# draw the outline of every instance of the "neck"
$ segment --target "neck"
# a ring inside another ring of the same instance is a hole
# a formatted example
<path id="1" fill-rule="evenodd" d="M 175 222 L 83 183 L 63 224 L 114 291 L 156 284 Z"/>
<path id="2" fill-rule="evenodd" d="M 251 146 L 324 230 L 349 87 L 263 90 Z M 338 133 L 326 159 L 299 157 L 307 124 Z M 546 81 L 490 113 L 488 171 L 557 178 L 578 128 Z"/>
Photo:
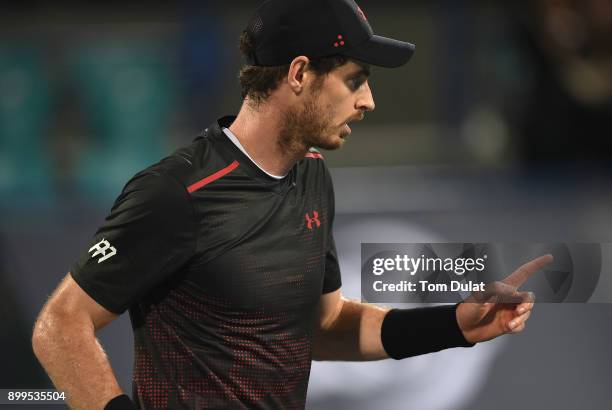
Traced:
<path id="1" fill-rule="evenodd" d="M 256 106 L 246 99 L 243 104 L 237 117 L 229 129 L 238 139 L 251 158 L 262 168 L 267 172 L 274 175 L 285 175 L 289 172 L 296 162 L 303 158 L 310 147 L 294 145 L 288 146 L 281 137 L 282 127 L 282 121 L 284 114 L 280 104 L 276 104 L 272 101 L 267 101 Z"/>

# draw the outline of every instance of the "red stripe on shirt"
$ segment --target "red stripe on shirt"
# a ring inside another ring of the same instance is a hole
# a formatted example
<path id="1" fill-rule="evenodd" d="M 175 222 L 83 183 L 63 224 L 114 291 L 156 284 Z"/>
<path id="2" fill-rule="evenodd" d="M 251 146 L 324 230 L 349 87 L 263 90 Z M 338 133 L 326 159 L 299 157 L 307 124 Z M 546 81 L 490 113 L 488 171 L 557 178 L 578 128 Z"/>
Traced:
<path id="1" fill-rule="evenodd" d="M 324 159 L 324 158 L 320 153 L 312 152 L 308 152 L 305 156 L 305 158 L 311 158 L 320 159 Z"/>
<path id="2" fill-rule="evenodd" d="M 234 170 L 239 166 L 239 162 L 235 159 L 231 164 L 224 168 L 202 179 L 187 187 L 187 192 L 191 193 L 215 181 L 216 180 L 221 178 Z"/>

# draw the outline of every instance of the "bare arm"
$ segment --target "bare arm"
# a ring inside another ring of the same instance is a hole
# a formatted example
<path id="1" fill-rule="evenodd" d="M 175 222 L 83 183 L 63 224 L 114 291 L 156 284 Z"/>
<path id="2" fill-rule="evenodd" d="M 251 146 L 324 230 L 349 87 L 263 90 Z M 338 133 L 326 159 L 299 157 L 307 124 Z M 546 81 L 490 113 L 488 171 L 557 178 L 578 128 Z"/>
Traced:
<path id="1" fill-rule="evenodd" d="M 314 360 L 336 360 L 357 361 L 378 360 L 393 357 L 398 359 L 460 346 L 465 347 L 509 333 L 519 333 L 523 331 L 534 304 L 534 295 L 530 292 L 519 292 L 518 288 L 531 276 L 554 260 L 551 255 L 545 255 L 526 263 L 502 281 L 489 284 L 486 291 L 472 294 L 464 303 L 449 307 L 406 310 L 396 310 L 389 314 L 390 319 L 385 321 L 389 309 L 344 299 L 340 290 L 323 295 L 320 300 L 317 325 L 315 332 L 313 355 Z M 381 336 L 384 321 L 386 325 L 385 348 Z"/>
<path id="2" fill-rule="evenodd" d="M 83 291 L 75 281 L 68 274 L 54 292 L 41 311 L 35 324 L 32 341 L 34 352 L 58 390 L 66 393 L 68 404 L 75 409 L 102 409 L 112 399 L 122 393 L 105 353 L 95 336 L 95 332 L 118 317 L 102 307 Z"/>
<path id="3" fill-rule="evenodd" d="M 315 360 L 371 361 L 388 358 L 381 341 L 381 326 L 384 318 L 389 309 L 382 308 L 378 306 L 353 301 L 343 298 L 340 290 L 323 295 L 319 305 L 319 322 L 316 330 L 313 354 Z"/>

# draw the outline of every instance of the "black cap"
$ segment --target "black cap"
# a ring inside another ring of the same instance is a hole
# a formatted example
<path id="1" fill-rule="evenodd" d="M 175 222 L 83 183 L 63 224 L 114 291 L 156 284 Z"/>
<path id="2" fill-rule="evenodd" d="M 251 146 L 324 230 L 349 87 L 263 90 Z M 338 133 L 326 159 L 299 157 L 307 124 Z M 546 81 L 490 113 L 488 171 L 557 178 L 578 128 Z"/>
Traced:
<path id="1" fill-rule="evenodd" d="M 409 43 L 375 35 L 364 13 L 353 0 L 268 0 L 257 9 L 247 28 L 247 32 L 253 44 L 254 52 L 248 58 L 248 64 L 259 66 L 276 66 L 288 64 L 297 56 L 304 55 L 310 58 L 317 58 L 335 55 L 344 55 L 372 65 L 393 68 L 405 64 L 413 54 L 415 46 Z"/>

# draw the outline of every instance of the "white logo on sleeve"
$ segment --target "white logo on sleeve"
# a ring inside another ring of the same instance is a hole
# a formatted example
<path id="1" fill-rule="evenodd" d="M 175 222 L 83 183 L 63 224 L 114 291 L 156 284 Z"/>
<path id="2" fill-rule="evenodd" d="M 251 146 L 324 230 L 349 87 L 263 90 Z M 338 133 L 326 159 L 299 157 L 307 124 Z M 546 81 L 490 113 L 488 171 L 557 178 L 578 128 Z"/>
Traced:
<path id="1" fill-rule="evenodd" d="M 90 248 L 88 252 L 91 252 L 95 250 L 91 257 L 94 258 L 99 255 L 103 256 L 98 260 L 98 264 L 108 259 L 113 256 L 117 253 L 116 248 L 111 246 L 109 242 L 103 238 L 102 240 Z"/>

